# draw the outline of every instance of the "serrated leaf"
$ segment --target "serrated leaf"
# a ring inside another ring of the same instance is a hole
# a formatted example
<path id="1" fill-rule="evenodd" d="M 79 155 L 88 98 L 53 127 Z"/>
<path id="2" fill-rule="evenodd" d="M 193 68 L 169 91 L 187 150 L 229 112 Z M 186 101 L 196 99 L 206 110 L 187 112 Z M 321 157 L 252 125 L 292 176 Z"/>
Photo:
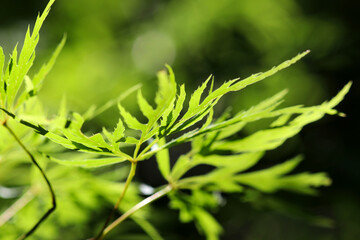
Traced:
<path id="1" fill-rule="evenodd" d="M 176 97 L 176 84 L 174 75 L 172 70 L 170 66 L 167 66 L 169 73 L 168 75 L 165 71 L 158 72 L 158 83 L 159 87 L 155 97 L 156 108 L 152 110 L 152 108 L 142 96 L 140 92 L 138 96 L 139 105 L 143 113 L 148 119 L 145 131 L 143 131 L 142 140 L 145 141 L 151 138 L 156 134 L 161 134 L 161 130 L 160 126 L 166 126 L 169 120 L 168 118 L 170 113 L 173 109 L 174 102 Z M 159 119 L 162 122 L 158 123 Z"/>
<path id="2" fill-rule="evenodd" d="M 106 142 L 101 134 L 102 133 L 97 133 L 87 138 L 90 140 L 95 144 L 96 144 L 97 147 L 104 148 L 108 148 L 109 146 Z M 104 151 L 107 151 L 103 149 L 101 149 Z"/>
<path id="3" fill-rule="evenodd" d="M 113 142 L 118 142 L 122 137 L 123 139 L 124 135 L 125 128 L 122 121 L 120 120 L 122 119 L 119 119 L 117 124 L 113 132 Z"/>
<path id="4" fill-rule="evenodd" d="M 165 71 L 159 71 L 157 75 L 159 88 L 155 98 L 155 101 L 158 109 L 160 106 L 160 110 L 163 111 L 163 108 L 166 108 L 172 99 L 176 94 L 176 84 L 174 75 L 172 70 L 170 66 L 166 65 L 167 68 L 169 72 L 169 76 Z"/>
<path id="5" fill-rule="evenodd" d="M 17 101 L 18 106 L 27 100 L 27 98 L 37 95 L 41 87 L 43 81 L 54 65 L 57 58 L 66 42 L 66 38 L 65 35 L 53 53 L 48 63 L 44 64 L 38 72 L 36 73 L 31 82 L 26 81 L 27 79 L 25 75 L 25 82 L 27 86 L 31 83 L 31 88 L 26 88 L 26 92 L 22 92 Z"/>
<path id="6" fill-rule="evenodd" d="M 199 116 L 199 112 L 211 105 L 215 105 L 221 97 L 227 93 L 234 91 L 238 91 L 253 83 L 260 81 L 293 64 L 299 60 L 306 55 L 310 51 L 305 51 L 307 52 L 302 53 L 290 60 L 286 61 L 266 72 L 262 73 L 255 74 L 241 81 L 237 81 L 240 79 L 234 79 L 225 83 L 217 89 L 213 91 L 200 103 L 199 102 L 202 93 L 205 87 L 206 87 L 206 83 L 209 79 L 202 84 L 200 88 L 195 91 L 190 101 L 188 110 L 175 126 L 173 132 L 183 130 L 201 120 L 201 117 L 205 117 L 208 114 L 203 114 L 190 124 L 184 126 L 184 122 L 188 121 L 196 116 Z"/>
<path id="7" fill-rule="evenodd" d="M 189 102 L 189 106 L 187 111 L 185 115 L 184 114 L 184 119 L 185 119 L 193 115 L 195 115 L 194 114 L 199 106 L 201 97 L 204 91 L 207 86 L 208 82 L 211 80 L 212 76 L 209 76 L 208 79 L 205 80 L 199 88 L 195 90 L 193 94 L 192 94 Z"/>
<path id="8" fill-rule="evenodd" d="M 70 149 L 77 149 L 78 147 L 72 142 L 68 139 L 61 136 L 52 132 L 49 132 L 44 135 L 52 141 L 63 146 L 64 147 Z"/>
<path id="9" fill-rule="evenodd" d="M 262 114 L 262 117 L 275 116 L 280 113 L 286 115 L 286 120 L 293 114 L 302 113 L 288 124 L 290 125 L 271 129 L 261 130 L 249 136 L 239 140 L 218 142 L 213 145 L 213 149 L 222 150 L 228 150 L 239 153 L 240 152 L 249 152 L 271 150 L 281 145 L 289 138 L 295 135 L 306 125 L 320 119 L 326 114 L 336 114 L 331 108 L 341 101 L 349 90 L 351 83 L 349 83 L 331 101 L 323 103 L 322 105 L 313 107 L 305 108 L 298 106 L 283 109 L 267 114 Z M 287 123 L 282 119 L 281 119 L 282 123 Z M 279 119 L 276 125 L 279 125 Z M 247 121 L 245 117 L 243 121 Z"/>
<path id="10" fill-rule="evenodd" d="M 284 69 L 295 63 L 305 56 L 311 51 L 308 50 L 304 52 L 299 54 L 295 57 L 282 63 L 279 65 L 263 73 L 260 73 L 254 74 L 247 78 L 243 80 L 238 82 L 231 86 L 231 91 L 238 91 L 242 89 L 251 84 L 253 84 L 273 75 L 279 71 Z"/>
<path id="11" fill-rule="evenodd" d="M 87 137 L 81 132 L 81 128 L 84 122 L 84 120 L 81 115 L 77 113 L 73 113 L 74 118 L 69 128 L 63 129 L 62 128 L 62 132 L 66 137 L 66 138 L 73 142 L 83 145 L 89 148 L 94 149 L 100 151 L 100 146 L 97 146 L 97 142 L 92 140 Z M 80 145 L 79 146 L 80 149 Z"/>
<path id="12" fill-rule="evenodd" d="M 134 117 L 128 112 L 125 109 L 121 104 L 118 104 L 118 106 L 120 113 L 122 116 L 124 121 L 127 125 L 128 127 L 133 129 L 135 130 L 139 130 L 142 132 L 144 132 L 146 128 L 146 125 L 141 123 Z"/>
<path id="13" fill-rule="evenodd" d="M 284 90 L 252 107 L 249 110 L 238 113 L 234 117 L 229 119 L 225 119 L 221 121 L 217 121 L 213 124 L 209 125 L 208 127 L 203 129 L 198 133 L 201 134 L 206 133 L 214 131 L 219 130 L 216 139 L 220 140 L 230 136 L 238 132 L 248 123 L 263 118 L 269 117 L 273 117 L 273 115 L 269 116 L 272 111 L 280 104 L 283 97 L 288 91 Z M 279 116 L 283 113 L 278 113 Z"/>
<path id="14" fill-rule="evenodd" d="M 137 95 L 137 99 L 140 109 L 143 114 L 149 121 L 153 118 L 155 110 L 152 107 L 143 96 L 141 90 L 138 90 Z"/>
<path id="15" fill-rule="evenodd" d="M 7 83 L 8 87 L 7 98 L 8 106 L 13 108 L 14 101 L 17 94 L 27 73 L 31 67 L 35 58 L 35 49 L 39 40 L 39 32 L 42 25 L 45 19 L 49 12 L 51 6 L 54 2 L 54 0 L 50 0 L 41 16 L 38 16 L 37 20 L 36 20 L 34 28 L 30 35 L 30 28 L 28 27 L 23 46 L 20 55 L 19 53 L 19 58 L 17 61 L 17 52 L 15 47 L 12 57 L 12 68 L 9 72 L 9 77 Z"/>
<path id="16" fill-rule="evenodd" d="M 248 173 L 240 174 L 233 178 L 239 183 L 251 186 L 265 192 L 272 192 L 281 189 L 281 177 L 286 174 L 290 172 L 299 164 L 302 159 L 303 158 L 299 156 L 285 162 L 266 169 Z"/>
<path id="17" fill-rule="evenodd" d="M 5 74 L 6 83 L 7 87 L 6 93 L 7 97 L 7 104 L 11 109 L 16 93 L 17 88 L 16 90 L 17 83 L 16 83 L 18 76 L 19 69 L 17 63 L 17 45 L 16 45 L 12 53 L 10 60 L 8 64 L 7 70 Z"/>
<path id="18" fill-rule="evenodd" d="M 169 126 L 172 126 L 180 115 L 182 108 L 183 110 L 183 105 L 185 100 L 186 94 L 185 90 L 185 86 L 183 85 L 181 85 L 180 88 L 180 92 L 178 97 L 177 98 L 176 102 L 175 107 L 172 112 L 172 118 L 169 124 Z"/>

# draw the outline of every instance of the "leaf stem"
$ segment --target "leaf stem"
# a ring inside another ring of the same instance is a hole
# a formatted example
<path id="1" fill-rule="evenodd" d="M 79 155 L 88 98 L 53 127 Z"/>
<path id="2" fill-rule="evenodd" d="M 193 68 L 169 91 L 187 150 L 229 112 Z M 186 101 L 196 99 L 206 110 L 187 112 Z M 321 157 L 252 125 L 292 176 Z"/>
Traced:
<path id="1" fill-rule="evenodd" d="M 158 138 L 154 140 L 147 146 L 146 147 L 145 149 L 141 151 L 137 158 L 140 160 L 141 158 L 142 160 L 142 156 L 148 152 L 148 150 L 152 148 L 154 144 L 156 144 L 159 140 Z"/>
<path id="2" fill-rule="evenodd" d="M 37 167 L 45 181 L 49 190 L 51 197 L 51 201 L 52 205 L 51 207 L 38 221 L 29 231 L 20 237 L 19 236 L 18 240 L 22 240 L 25 239 L 33 233 L 40 225 L 56 208 L 56 199 L 54 191 L 50 182 L 45 172 L 38 163 L 34 157 L 31 153 L 25 146 L 13 131 L 7 124 L 7 122 L 4 122 L 3 125 L 9 132 L 14 138 L 30 158 L 33 164 Z"/>
<path id="3" fill-rule="evenodd" d="M 140 202 L 133 207 L 118 218 L 105 229 L 99 239 L 99 240 L 103 240 L 106 235 L 122 222 L 125 220 L 137 211 L 147 205 L 162 197 L 174 189 L 169 185 L 167 185 L 167 186 L 145 199 Z"/>
<path id="4" fill-rule="evenodd" d="M 105 229 L 109 223 L 113 216 L 116 211 L 117 211 L 120 204 L 125 195 L 126 192 L 134 176 L 136 171 L 137 163 L 138 162 L 135 161 L 131 162 L 131 168 L 128 176 L 123 190 L 118 200 L 114 206 L 114 207 L 106 220 L 101 230 L 95 239 L 101 239 L 101 235 L 102 236 Z"/>
<path id="5" fill-rule="evenodd" d="M 133 156 L 133 159 L 136 160 L 138 155 L 138 153 L 143 142 L 143 140 L 142 135 L 139 141 L 136 145 Z"/>

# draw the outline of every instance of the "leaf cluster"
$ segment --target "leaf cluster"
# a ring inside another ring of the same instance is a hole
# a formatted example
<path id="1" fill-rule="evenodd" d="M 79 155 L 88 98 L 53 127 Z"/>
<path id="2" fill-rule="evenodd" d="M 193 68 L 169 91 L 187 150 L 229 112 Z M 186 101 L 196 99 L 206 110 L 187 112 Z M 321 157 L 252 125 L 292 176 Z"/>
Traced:
<path id="1" fill-rule="evenodd" d="M 347 84 L 334 98 L 317 106 L 306 107 L 301 105 L 280 108 L 287 91 L 282 91 L 250 108 L 232 115 L 227 111 L 217 117 L 214 113 L 214 107 L 225 94 L 239 91 L 252 84 L 257 83 L 292 65 L 305 56 L 309 51 L 304 52 L 265 72 L 254 74 L 242 80 L 237 78 L 223 83 L 218 88 L 214 87 L 214 79 L 211 75 L 188 98 L 184 85 L 178 85 L 171 67 L 158 73 L 158 90 L 153 101 L 146 99 L 139 87 L 134 87 L 120 96 L 116 101 L 112 100 L 105 107 L 117 103 L 120 116 L 114 129 L 110 131 L 104 127 L 101 132 L 91 135 L 83 131 L 85 122 L 102 112 L 104 108 L 91 108 L 84 114 L 69 111 L 64 100 L 56 117 L 49 119 L 42 110 L 40 102 L 36 97 L 43 80 L 52 67 L 65 42 L 65 37 L 54 52 L 49 61 L 31 78 L 27 75 L 35 59 L 35 48 L 39 40 L 39 31 L 54 1 L 51 0 L 42 15 L 37 18 L 33 31 L 27 30 L 23 47 L 19 55 L 16 46 L 3 72 L 5 57 L 0 47 L 0 108 L 2 112 L 0 119 L 3 126 L 7 125 L 10 117 L 23 125 L 34 130 L 37 141 L 33 144 L 32 149 L 38 152 L 37 156 L 65 166 L 91 168 L 97 168 L 129 161 L 132 168 L 124 186 L 116 208 L 124 196 L 133 196 L 135 202 L 140 201 L 136 191 L 128 190 L 137 164 L 143 161 L 156 159 L 160 173 L 167 182 L 166 187 L 171 207 L 179 210 L 181 222 L 194 221 L 199 230 L 208 239 L 218 239 L 223 229 L 209 212 L 220 205 L 218 193 L 238 193 L 250 189 L 268 193 L 284 190 L 307 194 L 316 194 L 315 187 L 328 186 L 331 182 L 325 173 L 291 173 L 301 161 L 302 157 L 298 156 L 274 166 L 258 170 L 254 168 L 268 150 L 272 150 L 280 146 L 288 139 L 299 133 L 303 127 L 328 115 L 340 114 L 333 108 L 341 102 L 352 84 Z M 125 97 L 136 90 L 138 107 L 147 122 L 142 122 L 125 108 L 122 101 Z M 246 125 L 266 118 L 272 122 L 267 128 L 259 130 L 246 137 L 240 138 L 235 137 Z M 130 215 L 153 239 L 162 239 L 143 215 Z M 191 142 L 191 150 L 175 159 L 170 159 L 170 148 L 187 142 Z M 195 176 L 188 173 L 193 169 L 203 165 L 211 166 L 211 170 L 205 174 Z M 133 211 L 126 203 L 119 208 L 124 212 Z M 102 181 L 94 177 L 90 182 L 94 185 Z M 114 184 L 113 193 L 118 192 L 118 184 Z M 9 137 L 1 134 L 0 142 Z M 71 159 L 61 160 L 70 153 Z M 1 149 L 5 154 L 8 149 Z M 57 145 L 49 143 L 46 138 Z M 53 168 L 54 173 L 59 168 Z M 104 196 L 112 195 L 107 192 Z"/>

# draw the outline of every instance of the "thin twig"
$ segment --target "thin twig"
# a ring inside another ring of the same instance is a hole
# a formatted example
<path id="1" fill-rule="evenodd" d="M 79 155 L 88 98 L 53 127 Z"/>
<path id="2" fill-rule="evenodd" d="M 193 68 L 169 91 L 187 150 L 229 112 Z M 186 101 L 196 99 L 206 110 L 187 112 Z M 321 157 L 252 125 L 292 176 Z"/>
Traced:
<path id="1" fill-rule="evenodd" d="M 122 222 L 133 214 L 140 209 L 149 204 L 162 197 L 171 191 L 172 191 L 173 188 L 169 185 L 166 186 L 166 187 L 155 193 L 147 198 L 143 200 L 139 203 L 126 212 L 112 223 L 105 229 L 99 239 L 99 240 L 103 240 L 106 235 L 117 226 Z"/>
<path id="2" fill-rule="evenodd" d="M 120 204 L 125 195 L 126 192 L 135 174 L 136 170 L 137 162 L 132 162 L 131 164 L 131 168 L 128 176 L 123 190 L 118 200 L 114 206 L 114 207 L 106 220 L 101 230 L 97 236 L 94 240 L 101 239 L 103 232 L 109 223 L 113 216 L 116 211 L 117 211 Z"/>
<path id="3" fill-rule="evenodd" d="M 4 122 L 3 125 L 9 132 L 14 138 L 30 158 L 33 164 L 37 167 L 45 181 L 49 190 L 51 197 L 51 201 L 52 205 L 51 207 L 29 231 L 20 237 L 19 236 L 18 240 L 22 240 L 25 239 L 33 233 L 40 225 L 56 208 L 56 199 L 54 191 L 50 182 L 46 174 L 34 157 L 31 153 L 25 146 L 13 131 L 7 124 L 7 122 Z"/>

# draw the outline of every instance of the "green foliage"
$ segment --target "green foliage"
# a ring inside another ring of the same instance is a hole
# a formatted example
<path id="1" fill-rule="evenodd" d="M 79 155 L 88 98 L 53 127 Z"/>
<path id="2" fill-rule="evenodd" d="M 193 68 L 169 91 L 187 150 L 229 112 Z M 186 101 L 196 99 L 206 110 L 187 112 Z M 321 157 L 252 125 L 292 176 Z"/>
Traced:
<path id="1" fill-rule="evenodd" d="M 289 60 L 265 72 L 254 74 L 244 80 L 236 79 L 230 80 L 215 88 L 212 75 L 192 93 L 186 105 L 185 85 L 178 86 L 173 71 L 170 66 L 158 73 L 158 90 L 153 101 L 148 101 L 143 95 L 141 89 L 137 89 L 137 101 L 141 112 L 147 120 L 142 122 L 125 108 L 121 102 L 130 92 L 125 93 L 116 101 L 111 101 L 110 105 L 117 102 L 120 116 L 113 131 L 109 131 L 104 127 L 97 134 L 89 134 L 83 130 L 85 121 L 102 112 L 104 108 L 92 109 L 84 114 L 74 112 L 70 114 L 64 101 L 56 117 L 48 119 L 36 97 L 42 82 L 52 67 L 65 42 L 63 38 L 50 60 L 31 78 L 27 75 L 35 57 L 35 48 L 39 40 L 39 31 L 54 1 L 50 1 L 44 12 L 37 20 L 31 35 L 29 28 L 19 58 L 16 46 L 3 74 L 1 70 L 0 95 L 2 114 L 0 119 L 3 126 L 10 125 L 20 129 L 23 142 L 30 145 L 31 150 L 38 152 L 35 156 L 53 167 L 49 170 L 57 176 L 51 179 L 60 186 L 58 190 L 88 201 L 89 209 L 96 204 L 90 200 L 102 197 L 113 203 L 115 195 L 121 194 L 119 202 L 126 196 L 120 208 L 125 217 L 130 217 L 154 239 L 161 239 L 160 235 L 148 221 L 149 216 L 142 212 L 144 206 L 165 194 L 169 194 L 170 206 L 180 211 L 180 220 L 184 222 L 194 221 L 200 233 L 204 234 L 208 240 L 219 239 L 222 229 L 210 212 L 219 206 L 220 202 L 214 192 L 229 193 L 242 192 L 246 189 L 251 188 L 267 193 L 284 190 L 308 194 L 315 194 L 315 187 L 330 185 L 330 180 L 325 173 L 302 173 L 290 174 L 300 162 L 301 158 L 297 157 L 274 166 L 259 170 L 253 168 L 261 159 L 266 152 L 282 145 L 288 139 L 299 133 L 304 126 L 320 119 L 326 114 L 339 114 L 334 108 L 344 97 L 349 90 L 351 83 L 347 84 L 333 99 L 318 106 L 306 107 L 300 105 L 283 108 L 279 107 L 287 91 L 283 91 L 246 110 L 241 111 L 231 116 L 227 111 L 216 119 L 214 108 L 223 96 L 231 92 L 237 92 L 250 85 L 261 81 L 290 66 L 305 56 L 309 51 L 304 52 Z M 167 182 L 166 191 L 155 193 L 153 198 L 142 200 L 131 182 L 137 164 L 144 160 L 151 161 L 154 155 L 156 158 L 160 172 Z M 132 168 L 125 184 L 121 186 L 113 181 L 104 181 L 101 174 L 93 174 L 69 167 L 97 168 L 129 161 Z M 267 128 L 259 130 L 246 137 L 240 138 L 235 137 L 246 125 L 264 119 L 272 120 Z M 172 167 L 169 148 L 186 142 L 191 142 L 191 151 L 181 154 Z M 7 134 L 1 132 L 0 141 L 8 146 L 0 148 L 3 156 L 14 162 L 15 157 L 9 157 L 14 150 Z M 206 174 L 193 176 L 188 171 L 202 165 L 208 165 L 212 167 Z M 77 190 L 80 183 L 93 185 L 94 193 L 85 189 Z M 74 211 L 86 215 L 86 211 L 81 212 L 70 201 L 67 206 Z M 71 179 L 72 171 L 78 172 L 76 186 Z M 72 217 L 57 215 L 58 220 L 64 223 Z M 0 49 L 0 66 L 3 67 L 5 60 L 2 49 Z M 38 184 L 35 180 L 29 183 L 31 189 Z M 113 229 L 111 224 L 105 230 L 104 234 Z M 29 132 L 29 128 L 34 129 L 36 134 Z M 15 235 L 9 230 L 6 234 Z M 28 107 L 37 105 L 37 109 Z M 52 166 L 52 162 L 60 164 Z"/>

